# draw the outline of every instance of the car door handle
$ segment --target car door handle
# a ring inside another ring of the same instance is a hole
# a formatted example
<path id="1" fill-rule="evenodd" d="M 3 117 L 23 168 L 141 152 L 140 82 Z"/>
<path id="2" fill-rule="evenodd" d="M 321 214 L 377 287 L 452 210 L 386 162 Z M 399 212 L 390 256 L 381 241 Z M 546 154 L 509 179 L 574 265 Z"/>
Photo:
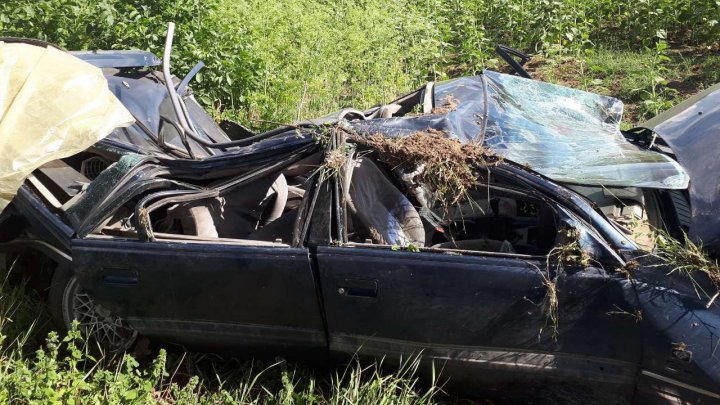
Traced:
<path id="1" fill-rule="evenodd" d="M 359 297 L 365 297 L 372 298 L 377 297 L 378 289 L 378 281 L 373 279 L 342 279 L 337 282 L 337 293 L 342 296 Z"/>
<path id="2" fill-rule="evenodd" d="M 127 269 L 117 268 L 104 268 L 104 273 L 103 281 L 105 284 L 123 286 L 134 286 L 139 284 L 138 272 Z"/>
<path id="3" fill-rule="evenodd" d="M 103 280 L 105 284 L 116 285 L 123 285 L 127 286 L 138 285 L 138 277 L 134 276 L 105 276 Z"/>

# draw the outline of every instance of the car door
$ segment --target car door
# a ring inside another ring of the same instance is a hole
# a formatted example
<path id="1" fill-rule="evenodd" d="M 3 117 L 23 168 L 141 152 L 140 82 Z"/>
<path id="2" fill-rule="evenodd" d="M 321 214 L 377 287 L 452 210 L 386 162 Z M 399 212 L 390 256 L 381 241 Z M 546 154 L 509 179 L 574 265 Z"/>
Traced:
<path id="1" fill-rule="evenodd" d="M 298 236 L 288 243 L 164 234 L 145 242 L 135 238 L 103 235 L 92 233 L 84 238 L 74 240 L 72 248 L 74 270 L 83 289 L 98 303 L 124 319 L 141 334 L 165 339 L 203 349 L 246 349 L 257 355 L 259 350 L 267 349 L 272 354 L 298 348 L 326 352 L 327 345 L 316 286 L 317 282 L 303 238 Z M 306 230 L 310 209 L 307 197 L 295 214 L 291 210 L 286 215 L 291 221 L 296 218 L 298 227 Z"/>
<path id="2" fill-rule="evenodd" d="M 258 350 L 267 349 L 274 354 L 287 349 L 307 348 L 326 352 L 326 340 L 314 274 L 306 247 L 296 229 L 304 227 L 310 210 L 306 196 L 314 195 L 315 181 L 308 181 L 291 205 L 286 194 L 276 218 L 262 217 L 261 201 L 274 193 L 273 202 L 280 198 L 273 185 L 286 177 L 281 173 L 314 151 L 288 142 L 283 143 L 284 151 L 261 151 L 251 155 L 229 154 L 221 159 L 162 163 L 153 157 L 126 155 L 98 175 L 66 210 L 65 214 L 78 236 L 72 243 L 74 273 L 84 291 L 103 308 L 120 317 L 141 334 L 164 339 L 202 349 L 247 349 L 258 355 Z M 218 172 L 216 188 L 204 188 L 184 181 L 208 170 Z M 221 204 L 220 200 L 197 195 L 200 189 L 217 196 L 224 190 L 224 209 L 211 214 L 211 204 Z M 186 197 L 193 206 L 189 208 L 169 201 L 178 196 Z M 233 188 L 223 188 L 228 182 L 224 177 L 236 172 L 244 174 L 232 179 Z M 267 204 L 268 211 L 276 211 L 276 204 Z M 153 208 L 145 206 L 149 201 L 157 205 Z M 180 209 L 176 216 L 169 214 L 174 209 Z M 303 170 L 313 170 L 309 162 Z M 218 227 L 229 230 L 220 234 Z"/>
<path id="3" fill-rule="evenodd" d="M 536 340 L 542 323 L 539 324 L 541 308 L 534 303 L 543 300 L 542 277 L 535 267 L 542 264 L 538 261 L 513 259 L 504 257 L 451 255 L 425 252 L 394 251 L 377 247 L 356 245 L 341 247 L 317 247 L 317 257 L 331 339 L 331 350 L 351 352 L 361 347 L 364 352 L 379 354 L 393 352 L 409 353 L 432 347 L 438 347 L 437 355 L 454 356 L 458 354 L 451 346 L 462 347 L 525 346 L 527 342 Z M 520 333 L 509 333 L 508 327 Z"/>
<path id="4" fill-rule="evenodd" d="M 575 377 L 582 371 L 599 379 L 631 379 L 631 373 L 617 357 L 623 357 L 629 364 L 637 360 L 638 350 L 630 332 L 627 339 L 605 340 L 626 323 L 621 316 L 614 318 L 602 313 L 600 319 L 592 319 L 599 312 L 613 310 L 613 304 L 599 304 L 595 298 L 609 292 L 607 277 L 575 274 L 564 279 L 558 287 L 561 291 L 559 335 L 555 342 L 545 303 L 547 288 L 540 270 L 545 265 L 540 259 L 486 255 L 460 256 L 429 252 L 409 252 L 366 246 L 330 246 L 317 248 L 317 257 L 332 351 L 350 353 L 357 351 L 374 356 L 420 353 L 426 358 L 439 360 L 446 369 L 474 373 L 493 370 L 492 377 L 500 379 L 511 378 L 515 372 L 536 372 L 536 376 L 549 375 L 560 378 Z M 606 297 L 610 301 L 624 302 L 624 297 Z M 602 354 L 594 356 L 593 349 Z"/>
<path id="5" fill-rule="evenodd" d="M 395 357 L 419 354 L 449 375 L 455 383 L 478 384 L 528 383 L 580 381 L 600 387 L 610 387 L 612 392 L 632 393 L 641 352 L 641 339 L 633 318 L 623 314 L 632 312 L 632 289 L 626 279 L 611 277 L 597 265 L 565 272 L 558 278 L 556 265 L 545 257 L 493 252 L 461 252 L 439 249 L 409 249 L 365 243 L 337 243 L 331 246 L 319 246 L 316 254 L 329 333 L 329 348 L 336 353 L 357 353 L 377 357 Z M 556 310 L 548 307 L 556 299 Z"/>
<path id="6" fill-rule="evenodd" d="M 268 243 L 246 246 L 231 241 L 219 242 L 156 241 L 146 242 L 116 238 L 90 238 L 74 240 L 73 259 L 76 273 L 84 289 L 98 302 L 126 320 L 129 325 L 144 335 L 163 338 L 193 347 L 204 348 L 270 350 L 301 347 L 325 349 L 325 335 L 315 288 L 315 280 L 310 265 L 307 248 Z"/>

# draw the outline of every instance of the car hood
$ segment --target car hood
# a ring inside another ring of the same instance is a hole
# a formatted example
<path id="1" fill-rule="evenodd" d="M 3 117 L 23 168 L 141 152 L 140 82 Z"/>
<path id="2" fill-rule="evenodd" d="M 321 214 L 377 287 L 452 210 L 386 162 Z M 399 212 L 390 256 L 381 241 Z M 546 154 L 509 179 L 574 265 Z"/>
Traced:
<path id="1" fill-rule="evenodd" d="M 369 135 L 380 133 L 390 137 L 405 136 L 431 129 L 442 132 L 462 142 L 478 142 L 510 161 L 523 165 L 558 182 L 573 184 L 615 187 L 641 187 L 667 189 L 686 189 L 690 180 L 683 167 L 669 156 L 643 148 L 626 140 L 619 128 L 624 105 L 618 99 L 547 83 L 485 70 L 481 76 L 459 78 L 437 83 L 433 88 L 434 108 L 428 114 L 356 121 L 351 124 L 360 133 Z"/>
<path id="2" fill-rule="evenodd" d="M 641 126 L 653 131 L 664 140 L 676 155 L 680 163 L 690 175 L 689 191 L 692 213 L 692 220 L 690 230 L 690 237 L 697 241 L 702 241 L 707 248 L 715 253 L 720 252 L 720 178 L 718 174 L 720 170 L 720 83 L 719 83 L 648 121 Z"/>

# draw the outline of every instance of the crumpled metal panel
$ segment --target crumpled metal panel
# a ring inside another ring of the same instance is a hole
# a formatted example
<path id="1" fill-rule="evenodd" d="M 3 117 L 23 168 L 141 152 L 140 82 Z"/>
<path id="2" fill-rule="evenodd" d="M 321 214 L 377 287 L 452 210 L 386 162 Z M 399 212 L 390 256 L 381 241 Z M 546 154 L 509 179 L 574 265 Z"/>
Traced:
<path id="1" fill-rule="evenodd" d="M 447 133 L 449 137 L 457 139 L 464 143 L 481 141 L 483 136 L 484 128 L 483 118 L 487 110 L 485 95 L 485 87 L 481 77 L 466 77 L 438 83 L 435 87 L 434 101 L 435 107 L 430 114 L 414 115 L 409 115 L 398 117 L 373 119 L 364 121 L 352 121 L 348 124 L 358 132 L 366 135 L 381 134 L 391 137 L 402 137 L 425 131 L 429 128 Z"/>
<path id="2" fill-rule="evenodd" d="M 720 82 L 693 97 L 664 112 L 641 126 L 652 130 L 665 140 L 692 178 L 689 190 L 692 213 L 690 237 L 703 243 L 705 247 L 714 254 L 720 256 L 720 183 L 719 173 L 720 165 Z"/>
<path id="3" fill-rule="evenodd" d="M 127 175 L 139 165 L 153 159 L 146 156 L 135 154 L 126 154 L 118 161 L 111 165 L 105 170 L 92 182 L 88 186 L 81 194 L 77 202 L 68 208 L 65 214 L 71 225 L 77 229 L 95 210 L 103 204 L 110 194 L 121 182 Z"/>
<path id="4" fill-rule="evenodd" d="M 444 131 L 451 137 L 464 142 L 482 142 L 493 151 L 516 163 L 525 165 L 555 181 L 574 184 L 671 189 L 683 189 L 688 187 L 689 177 L 678 163 L 666 155 L 640 148 L 625 139 L 619 129 L 623 108 L 622 103 L 617 99 L 551 84 L 485 70 L 482 76 L 460 78 L 437 83 L 434 96 L 435 106 L 433 113 L 425 115 L 354 121 L 349 124 L 358 132 L 367 135 L 380 133 L 392 137 L 406 136 L 429 129 Z"/>
<path id="5" fill-rule="evenodd" d="M 136 125 L 125 128 L 116 129 L 105 139 L 121 142 L 129 147 L 135 146 L 140 148 L 144 153 L 160 156 L 167 156 L 165 151 L 158 145 L 155 138 L 145 133 L 138 124 L 142 123 L 155 135 L 164 135 L 166 143 L 185 150 L 178 129 L 169 123 L 179 122 L 169 100 L 165 86 L 156 82 L 149 76 L 138 78 L 130 78 L 118 76 L 106 76 L 109 88 L 138 121 Z M 185 102 L 189 113 L 200 137 L 209 142 L 225 142 L 230 140 L 217 126 L 207 114 L 196 102 L 193 98 L 186 98 Z M 216 154 L 215 150 L 206 148 L 189 138 L 188 143 L 196 157 L 203 158 Z"/>
<path id="6" fill-rule="evenodd" d="M 91 51 L 70 51 L 72 55 L 89 63 L 97 67 L 102 68 L 152 67 L 161 65 L 162 61 L 150 52 L 138 50 L 114 50 L 110 51 L 104 50 L 95 50 Z"/>
<path id="7" fill-rule="evenodd" d="M 114 128 L 129 125 L 135 120 L 110 91 L 101 70 L 66 53 L 51 47 L 44 48 L 22 43 L 0 43 L 0 212 L 7 206 L 27 176 L 38 167 L 50 161 L 70 156 L 86 149 L 110 133 Z"/>

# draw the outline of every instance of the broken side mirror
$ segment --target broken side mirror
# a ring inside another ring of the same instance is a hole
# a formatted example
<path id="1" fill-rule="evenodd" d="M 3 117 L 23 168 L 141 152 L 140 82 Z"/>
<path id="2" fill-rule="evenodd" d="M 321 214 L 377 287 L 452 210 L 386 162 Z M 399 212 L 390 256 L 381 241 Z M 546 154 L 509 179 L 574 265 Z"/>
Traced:
<path id="1" fill-rule="evenodd" d="M 531 56 L 513 48 L 503 45 L 498 44 L 495 48 L 496 53 L 503 58 L 518 75 L 525 78 L 532 79 L 531 75 L 522 67 L 531 57 Z M 514 57 L 520 58 L 520 62 L 516 61 Z"/>

